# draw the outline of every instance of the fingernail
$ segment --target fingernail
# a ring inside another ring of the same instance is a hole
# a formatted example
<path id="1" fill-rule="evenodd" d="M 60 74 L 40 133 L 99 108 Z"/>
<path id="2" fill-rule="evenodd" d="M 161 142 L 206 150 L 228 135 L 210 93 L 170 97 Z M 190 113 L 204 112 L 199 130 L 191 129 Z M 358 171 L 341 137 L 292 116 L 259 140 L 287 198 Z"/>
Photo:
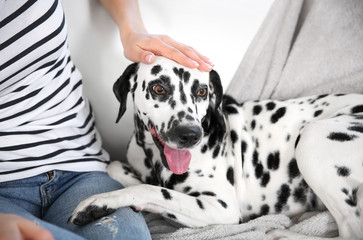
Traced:
<path id="1" fill-rule="evenodd" d="M 193 60 L 191 60 L 196 67 L 199 67 L 199 63 Z"/>
<path id="2" fill-rule="evenodd" d="M 206 63 L 212 66 L 214 66 L 214 62 L 213 64 L 212 62 L 208 60 Z"/>
<path id="3" fill-rule="evenodd" d="M 151 54 L 147 55 L 145 60 L 146 60 L 147 63 L 151 63 L 152 62 L 152 58 L 153 56 L 154 55 Z"/>
<path id="4" fill-rule="evenodd" d="M 206 63 L 205 65 L 206 65 L 208 69 L 212 69 L 214 67 L 211 65 Z"/>

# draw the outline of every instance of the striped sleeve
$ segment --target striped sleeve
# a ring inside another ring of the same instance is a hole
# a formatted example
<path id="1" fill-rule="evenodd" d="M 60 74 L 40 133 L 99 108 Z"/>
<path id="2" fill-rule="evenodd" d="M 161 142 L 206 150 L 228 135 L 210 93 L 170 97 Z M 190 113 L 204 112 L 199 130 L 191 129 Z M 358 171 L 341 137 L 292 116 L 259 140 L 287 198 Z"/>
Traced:
<path id="1" fill-rule="evenodd" d="M 72 62 L 67 43 L 67 37 L 65 17 L 59 0 L 33 0 L 29 1 L 0 1 L 0 29 L 0 182 L 29 177 L 51 170 L 82 171 L 104 171 L 109 158 L 108 154 L 103 150 L 101 140 L 96 128 L 92 109 L 88 101 L 83 95 L 81 74 Z"/>

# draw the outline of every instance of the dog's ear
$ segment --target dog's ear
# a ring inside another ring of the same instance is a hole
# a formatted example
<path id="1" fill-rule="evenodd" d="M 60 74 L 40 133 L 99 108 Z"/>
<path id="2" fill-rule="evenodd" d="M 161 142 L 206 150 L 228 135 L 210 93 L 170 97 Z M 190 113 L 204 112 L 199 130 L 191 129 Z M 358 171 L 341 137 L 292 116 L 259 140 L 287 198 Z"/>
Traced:
<path id="1" fill-rule="evenodd" d="M 225 126 L 223 114 L 219 107 L 221 104 L 223 96 L 223 89 L 220 78 L 217 72 L 213 70 L 209 73 L 210 81 L 209 80 L 210 93 L 210 101 L 206 115 L 203 119 L 202 124 L 203 128 L 206 133 L 210 133 L 214 129 L 218 129 L 222 132 L 225 128 Z"/>
<path id="2" fill-rule="evenodd" d="M 223 87 L 221 83 L 220 77 L 218 73 L 216 71 L 212 70 L 209 74 L 210 81 L 209 82 L 210 87 L 212 96 L 210 97 L 214 97 L 214 106 L 217 110 L 221 103 L 223 95 Z"/>
<path id="3" fill-rule="evenodd" d="M 137 72 L 139 65 L 138 63 L 133 63 L 127 67 L 123 73 L 114 84 L 113 86 L 113 90 L 116 97 L 120 103 L 119 111 L 117 117 L 116 122 L 117 124 L 125 112 L 126 111 L 127 101 L 127 96 L 130 91 L 130 80 L 131 76 L 135 74 Z"/>

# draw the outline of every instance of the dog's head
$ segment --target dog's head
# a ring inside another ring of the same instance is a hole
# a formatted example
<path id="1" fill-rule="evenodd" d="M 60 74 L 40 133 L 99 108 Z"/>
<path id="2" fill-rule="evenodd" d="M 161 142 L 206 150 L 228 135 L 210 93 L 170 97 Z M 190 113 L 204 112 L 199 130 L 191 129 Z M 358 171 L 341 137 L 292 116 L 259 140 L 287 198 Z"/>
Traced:
<path id="1" fill-rule="evenodd" d="M 208 129 L 212 114 L 209 112 L 215 112 L 222 100 L 223 91 L 219 76 L 214 70 L 209 73 L 200 71 L 196 69 L 189 69 L 171 60 L 161 57 L 157 57 L 154 63 L 149 65 L 138 63 L 130 64 L 114 85 L 114 92 L 120 103 L 120 106 L 117 123 L 126 110 L 126 102 L 128 93 L 132 94 L 137 119 L 144 125 L 147 132 L 152 135 L 152 139 L 159 149 L 163 165 L 176 174 L 182 174 L 187 171 L 191 159 L 191 155 L 189 149 L 195 147 L 201 140 L 204 134 Z"/>

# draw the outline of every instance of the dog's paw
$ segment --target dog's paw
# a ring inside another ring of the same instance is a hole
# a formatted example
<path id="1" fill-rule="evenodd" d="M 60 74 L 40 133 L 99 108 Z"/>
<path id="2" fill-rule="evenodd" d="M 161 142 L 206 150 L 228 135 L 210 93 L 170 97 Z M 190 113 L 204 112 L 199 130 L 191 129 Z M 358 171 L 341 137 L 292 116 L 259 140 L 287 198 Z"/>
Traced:
<path id="1" fill-rule="evenodd" d="M 87 199 L 81 202 L 74 211 L 73 213 L 68 220 L 68 223 L 73 223 L 80 226 L 85 225 L 98 219 L 108 215 L 116 211 L 117 209 L 110 207 L 104 202 L 103 202 L 101 198 L 98 198 L 95 196 Z"/>
<path id="2" fill-rule="evenodd" d="M 89 205 L 85 210 L 74 213 L 72 215 L 68 220 L 68 223 L 73 223 L 77 225 L 82 226 L 101 218 L 110 214 L 116 211 L 118 209 L 109 208 L 106 206 L 101 207 L 94 205 Z"/>

